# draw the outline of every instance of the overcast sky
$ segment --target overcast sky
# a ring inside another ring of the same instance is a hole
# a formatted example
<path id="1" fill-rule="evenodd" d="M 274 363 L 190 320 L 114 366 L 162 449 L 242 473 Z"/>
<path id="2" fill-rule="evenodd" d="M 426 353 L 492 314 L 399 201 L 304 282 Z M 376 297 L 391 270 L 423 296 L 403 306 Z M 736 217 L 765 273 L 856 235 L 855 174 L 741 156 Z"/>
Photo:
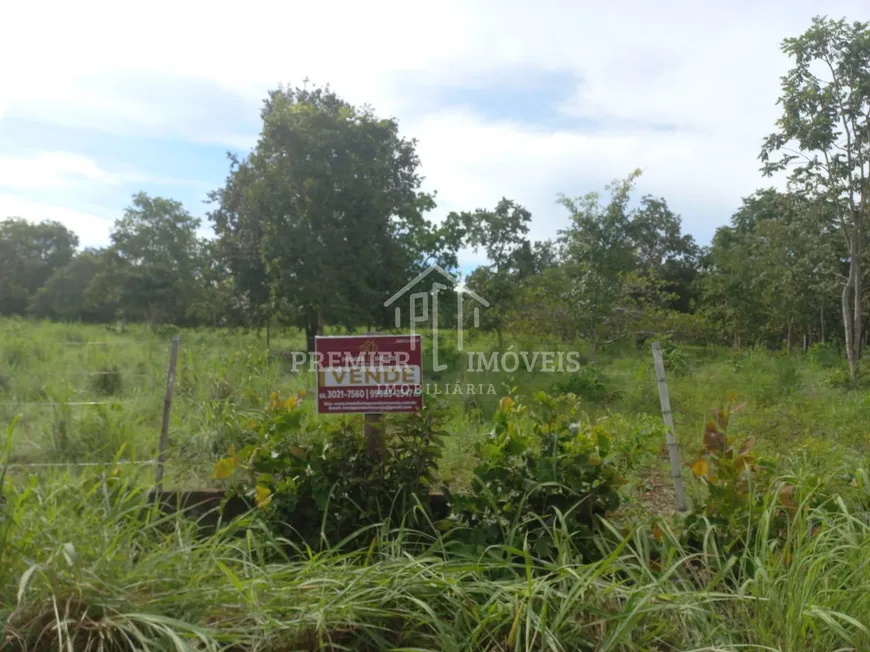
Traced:
<path id="1" fill-rule="evenodd" d="M 780 76 L 789 64 L 779 49 L 782 38 L 803 33 L 816 13 L 862 21 L 870 18 L 867 0 L 597 1 L 479 2 L 280 2 L 196 3 L 177 0 L 170 2 L 8 2 L 0 7 L 0 216 L 58 220 L 77 232 L 84 246 L 107 244 L 111 226 L 137 190 L 179 199 L 195 215 L 205 217 L 205 193 L 222 184 L 228 169 L 226 151 L 246 152 L 257 139 L 260 106 L 267 90 L 281 84 L 330 83 L 341 96 L 398 118 L 402 135 L 417 138 L 427 189 L 438 191 L 437 220 L 450 211 L 492 207 L 504 195 L 532 210 L 534 238 L 552 237 L 567 221 L 565 210 L 554 203 L 558 193 L 579 196 L 639 167 L 644 170 L 637 193 L 663 196 L 683 218 L 684 227 L 704 244 L 754 189 L 772 184 L 758 173 L 760 140 L 774 128 Z"/>

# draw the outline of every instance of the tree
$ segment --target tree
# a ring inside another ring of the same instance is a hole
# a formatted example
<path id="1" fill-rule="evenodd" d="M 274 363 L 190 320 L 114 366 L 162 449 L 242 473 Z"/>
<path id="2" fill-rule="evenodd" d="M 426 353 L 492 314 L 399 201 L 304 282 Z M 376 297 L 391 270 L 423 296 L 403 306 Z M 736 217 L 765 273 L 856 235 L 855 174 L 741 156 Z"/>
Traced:
<path id="1" fill-rule="evenodd" d="M 558 337 L 565 341 L 571 341 L 577 334 L 576 316 L 571 306 L 572 281 L 567 274 L 567 265 L 555 263 L 541 268 L 541 272 L 527 279 L 520 290 L 520 294 L 511 317 L 512 327 L 526 334 L 538 337 L 545 335 Z"/>
<path id="2" fill-rule="evenodd" d="M 382 302 L 418 272 L 438 239 L 435 229 L 422 216 L 435 205 L 432 196 L 421 191 L 415 140 L 400 138 L 396 120 L 377 118 L 369 107 L 356 108 L 325 88 L 281 89 L 270 92 L 262 111 L 263 128 L 256 148 L 244 161 L 235 161 L 224 189 L 212 195 L 218 206 L 211 215 L 225 254 L 239 257 L 229 263 L 239 286 L 265 315 L 277 315 L 305 329 L 309 348 L 325 323 L 346 325 L 387 324 L 389 316 Z"/>
<path id="3" fill-rule="evenodd" d="M 732 217 L 732 225 L 718 229 L 708 256 L 709 266 L 703 280 L 707 310 L 727 324 L 736 342 L 742 338 L 779 343 L 784 335 L 789 351 L 794 343 L 793 337 L 799 327 L 809 334 L 817 317 L 834 294 L 834 283 L 846 254 L 832 229 L 830 212 L 824 202 L 810 201 L 798 194 L 784 193 L 769 187 L 744 199 L 740 208 Z M 819 331 L 821 337 L 824 327 L 822 322 Z"/>
<path id="4" fill-rule="evenodd" d="M 53 274 L 71 260 L 78 245 L 78 237 L 59 222 L 45 221 L 36 225 L 20 218 L 9 218 L 0 223 L 0 314 L 25 314 L 29 301 Z"/>
<path id="5" fill-rule="evenodd" d="M 218 237 L 213 244 L 213 251 L 222 266 L 229 271 L 235 293 L 235 299 L 246 319 L 245 326 L 267 326 L 274 314 L 272 303 L 269 278 L 261 250 L 264 233 L 262 221 L 249 204 L 256 180 L 255 171 L 249 162 L 242 162 L 234 154 L 227 154 L 230 161 L 230 172 L 223 187 L 209 194 L 209 200 L 216 207 L 208 214 Z"/>
<path id="6" fill-rule="evenodd" d="M 691 235 L 681 233 L 681 218 L 671 211 L 665 199 L 647 195 L 641 198 L 638 209 L 633 211 L 627 233 L 634 245 L 636 262 L 635 274 L 639 287 L 643 288 L 645 301 L 657 304 L 657 307 L 685 312 L 691 312 L 696 295 L 696 280 L 698 272 L 700 250 Z"/>
<path id="7" fill-rule="evenodd" d="M 828 202 L 832 207 L 848 252 L 849 268 L 843 285 L 841 297 L 845 340 L 850 376 L 853 380 L 858 373 L 863 325 L 862 318 L 864 295 L 862 264 L 867 233 L 868 196 L 870 192 L 870 56 L 870 23 L 835 21 L 818 16 L 802 36 L 783 40 L 782 50 L 793 59 L 794 65 L 782 79 L 782 94 L 779 100 L 784 112 L 777 122 L 778 130 L 765 139 L 760 156 L 764 172 L 768 175 L 791 168 L 789 179 L 791 185 L 808 196 Z"/>
<path id="8" fill-rule="evenodd" d="M 634 245 L 630 237 L 630 218 L 627 207 L 632 189 L 641 170 L 636 170 L 624 180 L 614 182 L 606 188 L 612 195 L 607 205 L 601 205 L 599 193 L 593 192 L 575 200 L 561 195 L 558 202 L 570 211 L 571 225 L 559 233 L 566 267 L 565 272 L 570 288 L 565 300 L 569 303 L 582 336 L 591 340 L 594 355 L 602 335 L 607 331 L 623 293 L 623 282 L 626 273 L 634 268 L 635 258 Z"/>
<path id="9" fill-rule="evenodd" d="M 749 234 L 734 227 L 724 226 L 716 230 L 709 251 L 703 260 L 701 278 L 703 311 L 710 321 L 717 325 L 723 339 L 731 339 L 732 345 L 736 347 L 751 334 L 757 331 L 757 326 L 761 321 L 762 308 L 759 296 L 753 290 L 752 276 L 754 272 L 751 266 Z"/>
<path id="10" fill-rule="evenodd" d="M 94 281 L 117 287 L 119 306 L 125 318 L 152 322 L 169 321 L 175 323 L 187 323 L 189 310 L 196 300 L 201 286 L 198 272 L 201 244 L 196 232 L 201 222 L 189 214 L 180 202 L 159 197 L 152 198 L 141 192 L 133 196 L 132 204 L 116 222 L 111 237 L 113 266 L 105 274 L 113 278 Z"/>
<path id="11" fill-rule="evenodd" d="M 199 248 L 199 254 L 195 273 L 198 290 L 188 309 L 188 314 L 198 323 L 206 323 L 215 328 L 223 324 L 237 324 L 245 322 L 241 314 L 247 306 L 240 300 L 229 269 L 220 254 L 217 241 L 203 241 Z"/>
<path id="12" fill-rule="evenodd" d="M 29 304 L 29 312 L 39 317 L 60 320 L 80 321 L 96 323 L 108 322 L 113 318 L 117 309 L 112 292 L 105 292 L 92 285 L 95 279 L 106 272 L 109 262 L 105 251 L 99 250 L 87 249 L 77 255 L 68 263 L 54 273 L 32 298 Z"/>
<path id="13" fill-rule="evenodd" d="M 497 332 L 499 351 L 504 348 L 503 332 L 508 316 L 514 309 L 521 285 L 525 278 L 535 273 L 536 261 L 532 246 L 526 236 L 532 213 L 513 201 L 503 198 L 493 210 L 478 209 L 473 212 L 451 213 L 446 221 L 461 224 L 467 244 L 476 249 L 484 249 L 491 264 L 479 266 L 468 278 L 467 286 L 489 302 L 490 306 L 484 311 L 482 327 Z"/>

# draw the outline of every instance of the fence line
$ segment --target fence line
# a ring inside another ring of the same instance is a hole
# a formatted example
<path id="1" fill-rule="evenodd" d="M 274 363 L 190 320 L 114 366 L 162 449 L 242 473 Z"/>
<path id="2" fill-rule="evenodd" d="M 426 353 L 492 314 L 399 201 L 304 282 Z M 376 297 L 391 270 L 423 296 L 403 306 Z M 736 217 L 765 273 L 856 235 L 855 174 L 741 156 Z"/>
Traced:
<path id="1" fill-rule="evenodd" d="M 9 463 L 8 468 L 41 468 L 64 467 L 99 467 L 129 465 L 138 466 L 150 466 L 156 464 L 158 460 L 133 461 L 129 460 L 120 460 L 109 462 L 62 462 L 40 463 Z"/>
<path id="2" fill-rule="evenodd" d="M 144 372 L 132 373 L 127 373 L 122 370 L 116 371 L 97 371 L 75 372 L 56 372 L 43 375 L 35 374 L 16 374 L 15 378 L 62 378 L 82 376 L 112 375 L 116 375 L 120 373 L 129 378 L 146 377 L 158 375 L 155 373 L 148 373 Z"/>
<path id="3" fill-rule="evenodd" d="M 143 343 L 157 344 L 161 341 L 152 339 L 131 339 L 125 338 L 121 340 L 101 341 L 71 342 L 66 342 L 56 343 L 62 346 L 70 347 L 83 346 L 110 345 L 132 344 Z"/>
<path id="4" fill-rule="evenodd" d="M 138 403 L 143 403 L 153 401 L 153 399 L 138 398 L 140 399 L 132 399 L 108 401 L 71 401 L 67 402 L 59 401 L 41 401 L 19 402 L 12 402 L 0 403 L 0 407 L 11 407 L 15 408 L 29 406 L 52 407 L 65 406 L 69 407 L 84 406 L 109 405 L 124 405 Z"/>

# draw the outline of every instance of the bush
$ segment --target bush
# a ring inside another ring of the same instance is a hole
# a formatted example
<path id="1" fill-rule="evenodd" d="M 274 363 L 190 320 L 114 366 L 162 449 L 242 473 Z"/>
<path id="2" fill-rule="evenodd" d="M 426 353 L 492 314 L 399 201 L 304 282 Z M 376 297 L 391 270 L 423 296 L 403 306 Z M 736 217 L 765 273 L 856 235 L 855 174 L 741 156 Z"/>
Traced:
<path id="1" fill-rule="evenodd" d="M 509 395 L 502 399 L 491 434 L 475 448 L 479 461 L 475 471 L 474 494 L 465 496 L 451 496 L 456 525 L 463 530 L 456 535 L 477 546 L 507 543 L 526 544 L 541 558 L 550 558 L 557 550 L 556 531 L 589 536 L 598 529 L 599 517 L 620 506 L 618 486 L 624 483 L 615 466 L 608 458 L 613 437 L 602 425 L 589 423 L 578 412 L 578 407 L 571 397 L 552 398 L 541 392 L 537 396 L 532 410 Z M 590 538 L 585 549 L 587 556 L 595 553 Z"/>
<path id="2" fill-rule="evenodd" d="M 566 379 L 557 381 L 551 385 L 551 394 L 572 394 L 591 402 L 603 402 L 612 400 L 617 397 L 616 393 L 608 390 L 605 376 L 599 367 L 592 363 L 581 368 L 579 372 L 572 374 Z"/>
<path id="3" fill-rule="evenodd" d="M 366 441 L 360 419 L 345 419 L 325 428 L 323 439 L 311 444 L 301 444 L 303 413 L 300 408 L 304 391 L 283 401 L 273 392 L 269 408 L 253 426 L 258 435 L 257 442 L 229 455 L 216 464 L 215 479 L 231 479 L 234 492 L 251 498 L 281 535 L 317 548 L 336 542 L 365 526 L 389 522 L 414 525 L 417 515 L 416 506 L 422 506 L 424 513 L 429 505 L 428 496 L 434 483 L 442 448 L 440 418 L 437 409 L 427 408 L 422 413 L 404 416 L 384 424 L 380 445 L 372 446 L 378 439 Z"/>
<path id="4" fill-rule="evenodd" d="M 620 413 L 616 413 L 608 416 L 603 422 L 613 434 L 613 442 L 611 456 L 618 469 L 624 475 L 648 465 L 665 444 L 668 430 L 661 417 L 643 413 L 628 415 Z"/>
<path id="5" fill-rule="evenodd" d="M 769 539 L 781 538 L 788 532 L 791 521 L 802 511 L 813 510 L 819 513 L 838 510 L 838 502 L 829 491 L 832 485 L 813 475 L 798 480 L 794 476 L 775 478 L 776 460 L 757 456 L 754 451 L 755 438 L 751 436 L 745 438 L 738 444 L 726 435 L 731 415 L 744 408 L 745 403 L 735 406 L 736 395 L 732 395 L 723 409 L 712 410 L 712 418 L 705 426 L 702 448 L 696 460 L 690 463 L 692 473 L 707 489 L 706 495 L 684 519 L 682 536 L 690 548 L 700 550 L 706 546 L 705 539 L 713 536 L 717 549 L 725 555 L 740 554 L 747 544 L 747 533 L 753 531 L 766 532 Z"/>
<path id="6" fill-rule="evenodd" d="M 674 376 L 681 376 L 688 372 L 691 366 L 689 358 L 683 350 L 668 336 L 662 336 L 657 339 L 661 346 L 663 362 L 666 372 Z"/>
<path id="7" fill-rule="evenodd" d="M 823 368 L 831 368 L 842 364 L 843 355 L 833 343 L 828 342 L 824 343 L 818 342 L 813 344 L 808 348 L 807 357 L 813 364 Z"/>
<path id="8" fill-rule="evenodd" d="M 432 517 L 429 494 L 438 481 L 437 471 L 444 436 L 441 410 L 437 407 L 386 421 L 380 447 L 373 448 L 363 435 L 362 418 L 346 418 L 321 428 L 316 443 L 302 443 L 302 437 L 313 438 L 305 427 L 300 394 L 284 401 L 274 393 L 269 408 L 248 426 L 257 432 L 257 441 L 218 461 L 213 477 L 230 482 L 230 491 L 250 498 L 280 535 L 316 548 L 329 542 L 333 544 L 369 525 L 384 523 L 405 527 L 426 526 Z M 552 530 L 560 523 L 570 532 L 591 535 L 598 527 L 598 518 L 620 505 L 617 489 L 623 482 L 611 457 L 612 435 L 602 426 L 581 419 L 575 397 L 552 398 L 540 392 L 531 410 L 511 396 L 503 398 L 495 415 L 491 435 L 476 446 L 478 462 L 471 494 L 461 496 L 446 491 L 451 514 L 436 524 L 441 531 L 464 545 L 483 546 L 528 538 L 538 554 L 547 555 L 556 550 Z"/>
<path id="9" fill-rule="evenodd" d="M 870 388 L 870 376 L 860 371 L 854 380 L 850 379 L 848 367 L 841 363 L 839 367 L 831 369 L 827 375 L 827 382 L 832 388 L 841 389 L 865 389 Z"/>

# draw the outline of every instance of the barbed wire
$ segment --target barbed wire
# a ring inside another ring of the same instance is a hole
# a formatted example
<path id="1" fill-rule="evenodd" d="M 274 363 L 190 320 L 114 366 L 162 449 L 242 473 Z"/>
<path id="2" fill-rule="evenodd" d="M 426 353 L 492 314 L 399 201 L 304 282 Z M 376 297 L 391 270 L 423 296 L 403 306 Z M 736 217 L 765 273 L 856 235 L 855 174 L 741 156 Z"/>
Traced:
<path id="1" fill-rule="evenodd" d="M 103 376 L 108 376 L 121 375 L 125 378 L 129 379 L 138 378 L 155 378 L 165 377 L 165 369 L 161 373 L 156 370 L 152 373 L 143 372 L 133 373 L 128 373 L 121 370 L 116 371 L 76 372 L 67 373 L 59 372 L 44 374 L 15 374 L 10 380 L 31 379 L 68 379 L 80 377 Z"/>
<path id="2" fill-rule="evenodd" d="M 156 398 L 153 397 L 149 398 L 144 398 L 120 400 L 102 401 L 71 401 L 67 402 L 61 401 L 38 401 L 16 402 L 6 402 L 0 403 L 0 407 L 11 407 L 15 408 L 29 406 L 52 407 L 66 406 L 68 407 L 87 406 L 110 405 L 124 405 L 138 403 L 153 402 Z"/>
<path id="3" fill-rule="evenodd" d="M 58 462 L 36 463 L 9 463 L 7 468 L 42 468 L 65 467 L 99 467 L 129 465 L 138 466 L 151 466 L 157 464 L 159 460 L 149 460 L 139 461 L 121 460 L 123 461 L 103 462 Z"/>
<path id="4" fill-rule="evenodd" d="M 56 343 L 62 346 L 68 347 L 87 346 L 110 345 L 135 344 L 140 343 L 157 344 L 161 344 L 165 341 L 158 339 L 137 339 L 122 338 L 124 339 L 115 340 L 75 342 L 66 342 Z"/>

